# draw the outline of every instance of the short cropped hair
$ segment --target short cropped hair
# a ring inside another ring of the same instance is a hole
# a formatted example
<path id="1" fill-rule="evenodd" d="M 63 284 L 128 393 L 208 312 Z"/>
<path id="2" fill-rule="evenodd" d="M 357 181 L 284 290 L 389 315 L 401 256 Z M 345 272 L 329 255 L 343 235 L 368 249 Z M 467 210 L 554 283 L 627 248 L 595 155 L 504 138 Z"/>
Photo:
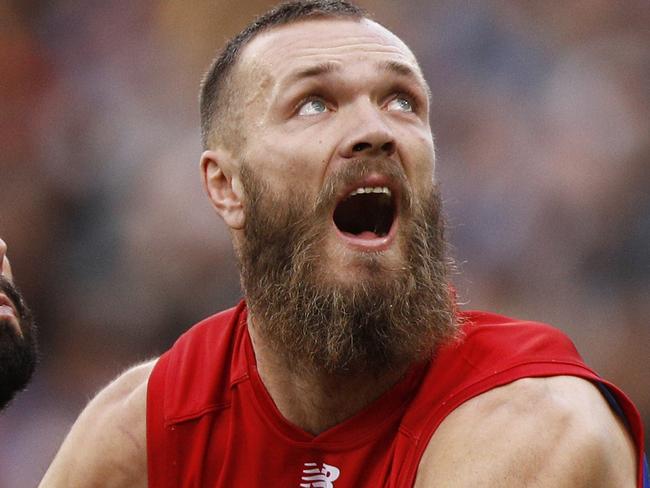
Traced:
<path id="1" fill-rule="evenodd" d="M 231 80 L 231 75 L 243 49 L 257 35 L 274 27 L 293 23 L 308 18 L 333 18 L 346 17 L 355 19 L 370 18 L 365 10 L 345 0 L 299 0 L 283 3 L 270 10 L 253 21 L 238 34 L 229 40 L 221 52 L 214 58 L 210 67 L 204 76 L 201 85 L 200 100 L 201 138 L 204 149 L 209 147 L 211 134 L 215 129 L 217 115 L 224 115 L 222 108 L 224 101 L 224 92 L 229 92 L 228 88 Z"/>

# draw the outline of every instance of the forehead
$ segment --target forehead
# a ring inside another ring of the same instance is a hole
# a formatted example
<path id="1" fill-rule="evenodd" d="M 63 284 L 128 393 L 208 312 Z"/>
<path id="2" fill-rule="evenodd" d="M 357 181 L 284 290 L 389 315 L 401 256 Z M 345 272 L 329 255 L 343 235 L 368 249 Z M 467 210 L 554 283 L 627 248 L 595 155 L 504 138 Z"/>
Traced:
<path id="1" fill-rule="evenodd" d="M 379 63 L 394 62 L 409 66 L 421 76 L 416 58 L 402 40 L 382 26 L 368 19 L 341 19 L 315 18 L 273 28 L 253 39 L 245 48 L 240 59 L 240 67 L 249 75 L 254 72 L 271 75 L 274 79 L 279 80 L 297 70 L 307 69 L 311 66 L 325 63 L 347 67 L 364 63 Z"/>

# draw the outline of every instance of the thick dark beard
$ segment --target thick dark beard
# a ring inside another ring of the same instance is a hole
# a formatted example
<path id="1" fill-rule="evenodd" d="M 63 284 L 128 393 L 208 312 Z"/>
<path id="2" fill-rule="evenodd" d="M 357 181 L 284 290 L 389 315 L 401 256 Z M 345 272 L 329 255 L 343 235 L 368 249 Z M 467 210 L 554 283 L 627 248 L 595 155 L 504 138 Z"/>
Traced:
<path id="1" fill-rule="evenodd" d="M 18 321 L 22 334 L 22 338 L 17 332 L 14 325 L 7 319 L 0 319 L 0 410 L 4 408 L 14 397 L 17 392 L 25 388 L 31 378 L 36 365 L 38 355 L 37 351 L 36 330 L 32 314 L 21 295 L 14 285 L 2 276 L 0 276 L 0 291 L 6 294 L 11 299 L 17 310 Z"/>
<path id="2" fill-rule="evenodd" d="M 254 325 L 273 349 L 294 371 L 347 376 L 367 373 L 375 376 L 430 357 L 438 346 L 455 335 L 454 300 L 448 281 L 450 263 L 445 257 L 444 225 L 442 221 L 440 197 L 436 187 L 419 206 L 407 191 L 402 171 L 390 162 L 359 162 L 348 165 L 341 173 L 332 176 L 315 205 L 299 194 L 281 200 L 243 164 L 241 176 L 248 204 L 244 233 L 245 237 L 238 250 L 243 287 Z M 323 240 L 326 233 L 332 201 L 338 189 L 372 171 L 378 171 L 399 181 L 402 188 L 400 206 L 401 241 L 405 251 L 404 266 L 397 269 L 386 269 L 380 256 L 370 254 L 359 257 L 371 278 L 351 285 L 330 282 L 322 264 Z"/>

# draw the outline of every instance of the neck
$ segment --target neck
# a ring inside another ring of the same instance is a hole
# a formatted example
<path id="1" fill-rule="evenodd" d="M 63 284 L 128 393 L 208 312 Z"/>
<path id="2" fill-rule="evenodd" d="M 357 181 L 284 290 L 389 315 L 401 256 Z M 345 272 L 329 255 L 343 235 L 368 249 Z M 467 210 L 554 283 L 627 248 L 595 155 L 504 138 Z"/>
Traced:
<path id="1" fill-rule="evenodd" d="M 394 385 L 402 378 L 408 367 L 392 368 L 381 375 L 359 374 L 337 375 L 316 371 L 300 371 L 294 365 L 290 365 L 270 348 L 264 339 L 252 324 L 249 316 L 248 328 L 256 358 L 258 372 L 263 383 L 278 409 L 285 419 L 309 433 L 317 435 L 351 417 L 366 407 Z"/>

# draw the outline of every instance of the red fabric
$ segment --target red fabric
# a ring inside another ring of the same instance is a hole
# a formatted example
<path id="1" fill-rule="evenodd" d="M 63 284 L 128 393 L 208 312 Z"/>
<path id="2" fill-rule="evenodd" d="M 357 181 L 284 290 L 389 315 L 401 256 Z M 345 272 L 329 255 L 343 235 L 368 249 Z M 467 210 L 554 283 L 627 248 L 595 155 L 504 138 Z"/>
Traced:
<path id="1" fill-rule="evenodd" d="M 600 378 L 585 365 L 570 340 L 559 331 L 543 324 L 524 322 L 482 312 L 462 312 L 464 338 L 441 349 L 431 362 L 413 367 L 402 381 L 359 414 L 317 436 L 311 435 L 283 419 L 263 385 L 256 370 L 254 354 L 246 326 L 246 308 L 243 302 L 236 307 L 204 320 L 181 337 L 170 351 L 161 356 L 149 379 L 147 409 L 147 431 L 149 488 L 194 487 L 198 488 L 275 486 L 348 488 L 371 487 L 401 488 L 413 486 L 419 461 L 429 440 L 442 420 L 459 405 L 478 394 L 523 377 L 573 375 L 608 385 L 625 411 L 640 453 L 643 448 L 642 429 L 639 414 L 623 393 Z"/>

